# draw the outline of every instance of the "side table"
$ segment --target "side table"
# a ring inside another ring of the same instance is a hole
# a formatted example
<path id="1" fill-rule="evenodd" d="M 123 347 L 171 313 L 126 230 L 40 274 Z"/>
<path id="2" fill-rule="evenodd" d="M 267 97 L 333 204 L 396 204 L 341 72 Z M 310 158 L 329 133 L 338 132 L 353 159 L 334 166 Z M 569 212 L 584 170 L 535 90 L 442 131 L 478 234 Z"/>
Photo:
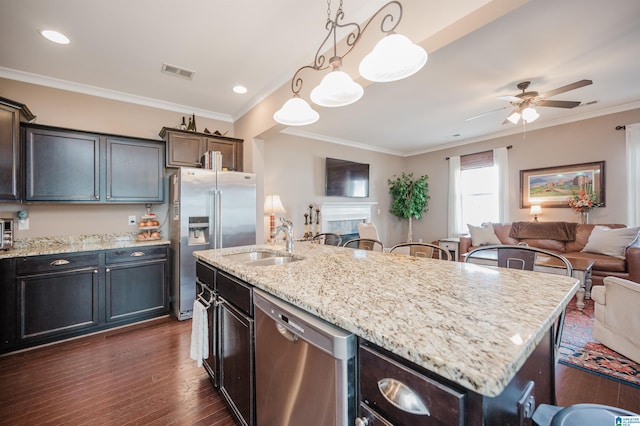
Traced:
<path id="1" fill-rule="evenodd" d="M 443 239 L 439 239 L 438 242 L 439 247 L 445 250 L 448 250 L 452 255 L 452 260 L 457 261 L 459 260 L 459 250 L 460 238 L 445 238 Z"/>

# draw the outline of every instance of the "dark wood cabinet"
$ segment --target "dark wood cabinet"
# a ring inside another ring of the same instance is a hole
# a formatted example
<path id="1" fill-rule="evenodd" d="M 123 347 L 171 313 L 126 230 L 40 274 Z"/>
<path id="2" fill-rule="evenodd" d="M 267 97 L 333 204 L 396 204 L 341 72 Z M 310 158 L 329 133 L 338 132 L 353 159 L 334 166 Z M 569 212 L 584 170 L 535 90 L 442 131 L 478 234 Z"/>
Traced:
<path id="1" fill-rule="evenodd" d="M 25 201 L 30 202 L 105 203 L 158 203 L 164 201 L 164 142 L 85 132 L 38 125 L 24 125 Z"/>
<path id="2" fill-rule="evenodd" d="M 18 343 L 16 315 L 17 311 L 17 295 L 15 281 L 15 259 L 4 259 L 0 261 L 0 353 L 6 352 L 12 350 Z"/>
<path id="3" fill-rule="evenodd" d="M 243 140 L 241 139 L 215 135 L 206 133 L 201 133 L 182 130 L 164 127 L 159 134 L 166 142 L 166 167 L 200 167 L 202 155 L 208 151 L 220 151 L 222 154 L 222 167 L 232 171 L 243 171 Z"/>
<path id="4" fill-rule="evenodd" d="M 95 253 L 67 254 L 21 258 L 16 263 L 17 278 L 19 339 L 21 343 L 42 342 L 73 335 L 79 331 L 94 328 L 99 324 L 99 255 Z"/>
<path id="5" fill-rule="evenodd" d="M 105 285 L 106 289 L 106 322 L 119 322 L 144 319 L 168 313 L 167 281 L 167 249 L 163 247 L 140 247 L 132 249 L 111 250 L 106 253 Z"/>
<path id="6" fill-rule="evenodd" d="M 218 388 L 219 385 L 218 380 L 219 374 L 217 353 L 218 341 L 218 332 L 217 305 L 214 291 L 216 270 L 213 268 L 197 260 L 196 267 L 196 297 L 203 302 L 207 308 L 209 358 L 203 359 L 203 365 L 209 376 L 214 387 Z"/>
<path id="7" fill-rule="evenodd" d="M 107 154 L 106 169 L 107 189 L 106 200 L 112 202 L 163 202 L 164 196 L 163 180 L 164 174 L 164 143 L 143 140 L 106 137 L 106 150 Z"/>
<path id="8" fill-rule="evenodd" d="M 0 98 L 0 201 L 19 201 L 21 197 L 21 178 L 20 133 L 20 122 L 33 120 L 35 118 L 25 105 L 4 98 Z"/>
<path id="9" fill-rule="evenodd" d="M 162 316 L 169 314 L 168 281 L 169 274 L 168 245 L 159 245 L 97 251 L 23 257 L 0 260 L 0 353 L 7 352 Z"/>

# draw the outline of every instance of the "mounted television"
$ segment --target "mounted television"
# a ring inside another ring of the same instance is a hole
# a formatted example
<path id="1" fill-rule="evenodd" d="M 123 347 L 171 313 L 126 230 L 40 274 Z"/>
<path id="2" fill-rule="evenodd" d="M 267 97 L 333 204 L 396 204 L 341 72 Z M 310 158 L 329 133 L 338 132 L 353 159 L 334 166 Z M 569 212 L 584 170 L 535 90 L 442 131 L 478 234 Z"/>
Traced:
<path id="1" fill-rule="evenodd" d="M 330 158 L 326 158 L 326 165 L 325 169 L 326 181 L 325 192 L 326 196 L 354 197 L 361 198 L 369 197 L 369 164 L 365 164 Z"/>

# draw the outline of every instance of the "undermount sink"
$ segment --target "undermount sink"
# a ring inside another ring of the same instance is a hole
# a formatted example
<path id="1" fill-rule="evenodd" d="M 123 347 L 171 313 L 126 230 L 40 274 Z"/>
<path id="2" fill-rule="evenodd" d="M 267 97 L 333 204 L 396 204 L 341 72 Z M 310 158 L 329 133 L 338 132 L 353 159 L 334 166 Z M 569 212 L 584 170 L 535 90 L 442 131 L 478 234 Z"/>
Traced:
<path id="1" fill-rule="evenodd" d="M 265 251 L 251 251 L 247 252 L 243 252 L 224 255 L 224 257 L 234 261 L 243 262 L 248 262 L 255 261 L 267 258 L 272 258 L 278 256 L 278 254 L 273 252 Z"/>
<path id="2" fill-rule="evenodd" d="M 245 265 L 250 266 L 261 266 L 280 265 L 297 261 L 302 260 L 291 256 L 275 256 L 273 257 L 269 257 L 258 260 L 245 262 Z"/>
<path id="3" fill-rule="evenodd" d="M 261 266 L 280 265 L 300 260 L 302 259 L 286 254 L 267 251 L 254 250 L 254 251 L 235 253 L 224 255 L 225 258 L 242 263 L 248 266 Z"/>

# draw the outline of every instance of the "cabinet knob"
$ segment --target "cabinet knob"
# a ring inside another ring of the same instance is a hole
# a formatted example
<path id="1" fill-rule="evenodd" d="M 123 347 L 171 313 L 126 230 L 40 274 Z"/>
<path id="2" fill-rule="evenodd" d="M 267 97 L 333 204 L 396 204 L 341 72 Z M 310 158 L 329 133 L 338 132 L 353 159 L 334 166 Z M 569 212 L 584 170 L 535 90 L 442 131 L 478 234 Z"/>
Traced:
<path id="1" fill-rule="evenodd" d="M 369 424 L 369 422 L 367 418 L 363 418 L 359 417 L 355 419 L 355 426 L 368 426 Z"/>
<path id="2" fill-rule="evenodd" d="M 107 195 L 106 198 L 107 199 L 111 199 L 111 195 Z"/>
<path id="3" fill-rule="evenodd" d="M 108 274 L 110 272 L 110 268 L 106 268 L 105 270 Z"/>
<path id="4" fill-rule="evenodd" d="M 99 195 L 95 194 L 97 195 L 94 195 L 94 197 L 97 201 L 99 199 Z"/>
<path id="5" fill-rule="evenodd" d="M 100 272 L 97 270 L 93 270 L 94 275 L 95 274 L 98 274 Z"/>

